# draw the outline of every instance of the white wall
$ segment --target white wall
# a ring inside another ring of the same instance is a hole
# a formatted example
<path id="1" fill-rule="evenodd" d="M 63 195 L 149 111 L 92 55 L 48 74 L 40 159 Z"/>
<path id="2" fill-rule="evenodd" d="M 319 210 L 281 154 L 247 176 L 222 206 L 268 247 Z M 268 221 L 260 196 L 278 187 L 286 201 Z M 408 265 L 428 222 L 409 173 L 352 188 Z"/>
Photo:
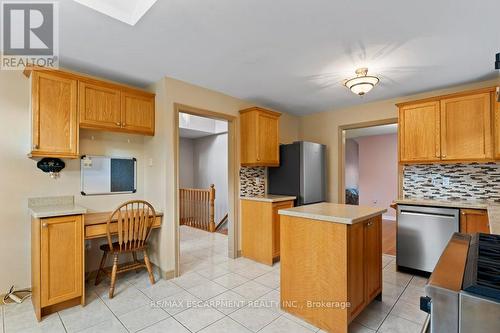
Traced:
<path id="1" fill-rule="evenodd" d="M 174 178 L 174 119 L 173 104 L 176 102 L 237 116 L 240 109 L 254 105 L 245 101 L 176 80 L 165 78 L 151 86 L 151 90 L 156 92 L 156 132 L 154 137 L 92 131 L 81 131 L 80 150 L 82 154 L 134 156 L 138 159 L 138 192 L 133 194 L 84 197 L 80 196 L 80 183 L 79 160 L 65 160 L 67 165 L 59 179 L 54 180 L 36 168 L 36 161 L 27 157 L 30 145 L 29 81 L 18 71 L 0 71 L 0 141 L 0 208 L 2 212 L 0 219 L 0 287 L 0 294 L 13 284 L 17 287 L 26 287 L 30 285 L 30 220 L 27 204 L 28 198 L 42 196 L 74 195 L 77 203 L 88 208 L 92 211 L 110 211 L 122 202 L 134 198 L 146 199 L 152 203 L 156 209 L 165 212 L 163 227 L 152 234 L 152 261 L 161 267 L 165 273 L 174 269 L 174 257 L 175 241 L 173 216 L 174 210 L 175 183 Z M 280 142 L 289 142 L 297 139 L 298 127 L 298 117 L 282 114 Z M 97 243 L 92 242 L 92 249 L 86 254 L 87 270 L 94 269 L 100 257 Z M 235 135 L 239 136 L 238 122 Z"/>
<path id="2" fill-rule="evenodd" d="M 384 214 L 384 218 L 388 218 L 395 219 L 395 210 L 390 208 L 390 204 L 398 197 L 398 145 L 397 134 L 384 134 L 386 135 L 364 136 L 356 139 L 359 149 L 359 205 L 380 207 L 389 210 Z"/>
<path id="3" fill-rule="evenodd" d="M 353 188 L 358 189 L 359 183 L 359 150 L 358 143 L 353 139 L 346 139 L 345 148 L 345 189 Z"/>
<path id="4" fill-rule="evenodd" d="M 155 203 L 166 212 L 164 223 L 157 236 L 153 238 L 154 245 L 152 249 L 152 260 L 161 267 L 162 271 L 169 274 L 175 269 L 175 226 L 174 221 L 176 180 L 174 176 L 176 167 L 173 157 L 176 151 L 174 135 L 175 131 L 174 124 L 174 104 L 177 103 L 230 115 L 237 118 L 241 109 L 253 106 L 252 103 L 201 87 L 170 78 L 165 78 L 151 87 L 156 93 L 156 131 L 154 137 L 145 139 L 146 148 L 145 153 L 145 160 L 154 159 L 153 166 L 146 168 L 145 177 L 145 195 L 147 199 Z M 297 140 L 299 131 L 299 118 L 283 113 L 280 119 L 280 143 L 287 143 Z M 235 134 L 237 142 L 236 149 L 235 173 L 239 175 L 239 121 L 236 119 Z M 237 193 L 239 193 L 239 184 L 235 184 Z M 235 212 L 237 218 L 239 219 L 239 212 Z"/>
<path id="5" fill-rule="evenodd" d="M 483 87 L 487 87 L 500 84 L 500 79 L 487 81 L 464 85 L 408 96 L 368 103 L 340 109 L 334 109 L 301 117 L 299 135 L 302 140 L 317 142 L 327 145 L 327 151 L 326 155 L 327 161 L 327 200 L 331 202 L 339 202 L 338 193 L 339 157 L 338 150 L 339 144 L 338 140 L 339 136 L 338 132 L 339 126 L 398 117 L 396 103 L 461 91 Z M 360 97 L 352 95 L 353 100 Z"/>
<path id="6" fill-rule="evenodd" d="M 2 119 L 0 123 L 0 199 L 0 261 L 0 294 L 13 284 L 17 287 L 30 287 L 30 218 L 27 205 L 29 197 L 74 195 L 76 202 L 94 211 L 108 211 L 114 209 L 119 203 L 134 198 L 144 198 L 144 160 L 143 156 L 144 138 L 140 136 L 101 132 L 81 131 L 80 138 L 80 154 L 135 156 L 138 160 L 138 191 L 134 194 L 128 194 L 84 197 L 80 195 L 80 176 L 79 159 L 65 160 L 66 168 L 62 171 L 59 179 L 53 180 L 36 167 L 36 160 L 27 157 L 30 147 L 29 80 L 17 71 L 0 71 L 0 111 Z M 93 241 L 92 248 L 87 255 L 87 269 L 94 269 L 100 255 L 97 244 Z"/>
<path id="7" fill-rule="evenodd" d="M 179 143 L 179 165 L 181 166 L 179 172 L 179 186 L 182 188 L 195 188 L 195 172 L 194 149 L 194 140 L 186 138 L 180 138 Z"/>
<path id="8" fill-rule="evenodd" d="M 194 143 L 194 175 L 196 188 L 208 188 L 211 184 L 215 185 L 216 192 L 215 209 L 215 222 L 218 223 L 225 214 L 228 213 L 228 136 L 226 132 L 223 134 L 213 135 L 192 140 Z"/>

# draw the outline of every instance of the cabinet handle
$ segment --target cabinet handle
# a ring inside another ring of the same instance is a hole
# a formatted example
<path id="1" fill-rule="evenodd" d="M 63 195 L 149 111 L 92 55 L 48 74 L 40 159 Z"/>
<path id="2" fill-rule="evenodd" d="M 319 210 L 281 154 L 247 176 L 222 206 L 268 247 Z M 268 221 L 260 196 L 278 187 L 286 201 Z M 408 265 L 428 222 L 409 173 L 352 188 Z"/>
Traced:
<path id="1" fill-rule="evenodd" d="M 42 226 L 43 228 L 47 228 L 48 227 L 48 223 L 43 223 Z"/>
<path id="2" fill-rule="evenodd" d="M 368 228 L 369 227 L 373 225 L 373 221 L 371 221 L 367 223 Z"/>
<path id="3" fill-rule="evenodd" d="M 121 126 L 121 123 L 119 122 L 116 123 L 117 126 Z"/>
<path id="4" fill-rule="evenodd" d="M 33 149 L 38 149 L 38 145 L 36 144 L 34 144 L 33 147 Z"/>
<path id="5" fill-rule="evenodd" d="M 442 156 L 443 158 L 447 158 L 445 157 L 448 155 L 444 154 Z"/>
<path id="6" fill-rule="evenodd" d="M 125 127 L 126 125 L 126 123 L 122 123 L 122 127 Z"/>

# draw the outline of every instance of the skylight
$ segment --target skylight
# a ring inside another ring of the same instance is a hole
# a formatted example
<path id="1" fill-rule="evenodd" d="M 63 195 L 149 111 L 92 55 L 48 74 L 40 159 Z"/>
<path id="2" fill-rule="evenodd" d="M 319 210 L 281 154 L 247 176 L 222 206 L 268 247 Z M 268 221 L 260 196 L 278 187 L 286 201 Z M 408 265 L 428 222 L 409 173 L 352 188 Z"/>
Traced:
<path id="1" fill-rule="evenodd" d="M 155 4 L 157 0 L 74 0 L 74 1 L 113 18 L 134 26 L 151 7 Z"/>

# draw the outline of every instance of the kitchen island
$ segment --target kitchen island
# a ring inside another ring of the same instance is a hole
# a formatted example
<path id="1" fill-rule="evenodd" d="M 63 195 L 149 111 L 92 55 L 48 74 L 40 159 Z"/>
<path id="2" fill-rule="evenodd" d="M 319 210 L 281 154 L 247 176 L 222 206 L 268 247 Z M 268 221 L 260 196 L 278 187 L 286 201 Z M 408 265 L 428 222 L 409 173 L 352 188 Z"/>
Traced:
<path id="1" fill-rule="evenodd" d="M 282 309 L 328 332 L 348 333 L 348 324 L 375 298 L 381 299 L 382 285 L 382 257 L 381 242 L 382 214 L 387 210 L 382 208 L 325 203 L 311 205 L 279 210 L 281 225 L 281 305 Z"/>

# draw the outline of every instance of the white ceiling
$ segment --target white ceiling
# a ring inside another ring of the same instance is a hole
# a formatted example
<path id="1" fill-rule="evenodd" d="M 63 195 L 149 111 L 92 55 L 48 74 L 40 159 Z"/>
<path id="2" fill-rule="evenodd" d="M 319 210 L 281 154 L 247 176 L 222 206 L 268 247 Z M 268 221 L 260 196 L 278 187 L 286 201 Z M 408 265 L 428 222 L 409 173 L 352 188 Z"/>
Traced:
<path id="1" fill-rule="evenodd" d="M 398 130 L 397 124 L 387 124 L 389 125 L 384 125 L 362 128 L 347 130 L 345 135 L 347 139 L 353 139 L 361 137 L 380 135 L 391 134 L 397 134 L 397 128 Z"/>
<path id="2" fill-rule="evenodd" d="M 104 14 L 131 25 L 135 25 L 139 20 L 152 6 L 157 0 L 73 0 L 81 4 L 89 7 Z"/>
<path id="3" fill-rule="evenodd" d="M 144 86 L 165 76 L 169 76 L 245 99 L 286 112 L 304 114 L 405 95 L 498 76 L 494 69 L 494 54 L 500 51 L 500 8 L 497 0 L 430 0 L 412 1 L 390 0 L 368 1 L 318 0 L 158 0 L 135 26 L 130 26 L 72 1 L 60 1 L 60 58 L 62 66 L 136 85 Z M 380 76 L 382 82 L 364 97 L 354 95 L 341 85 L 342 80 L 352 76 L 356 67 L 367 66 L 370 74 Z"/>

